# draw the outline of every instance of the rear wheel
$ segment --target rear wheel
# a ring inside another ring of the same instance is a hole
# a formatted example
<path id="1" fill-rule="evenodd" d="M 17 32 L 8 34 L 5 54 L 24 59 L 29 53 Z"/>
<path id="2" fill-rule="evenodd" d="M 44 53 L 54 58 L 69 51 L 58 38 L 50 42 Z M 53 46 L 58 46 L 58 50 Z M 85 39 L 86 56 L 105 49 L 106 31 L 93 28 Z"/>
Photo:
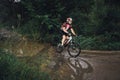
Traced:
<path id="1" fill-rule="evenodd" d="M 68 49 L 67 50 L 69 54 L 71 57 L 75 57 L 79 56 L 81 52 L 81 48 L 79 44 L 75 43 L 70 43 L 72 44 L 68 45 Z"/>

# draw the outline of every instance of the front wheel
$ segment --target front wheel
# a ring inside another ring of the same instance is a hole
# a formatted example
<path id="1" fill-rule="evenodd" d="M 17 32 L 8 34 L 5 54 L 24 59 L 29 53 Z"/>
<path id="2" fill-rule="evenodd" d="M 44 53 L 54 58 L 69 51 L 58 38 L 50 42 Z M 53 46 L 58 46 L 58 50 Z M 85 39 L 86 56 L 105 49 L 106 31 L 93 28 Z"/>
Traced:
<path id="1" fill-rule="evenodd" d="M 81 48 L 79 44 L 75 43 L 70 43 L 72 44 L 68 45 L 68 49 L 67 50 L 69 54 L 71 57 L 75 57 L 79 56 L 81 52 Z"/>

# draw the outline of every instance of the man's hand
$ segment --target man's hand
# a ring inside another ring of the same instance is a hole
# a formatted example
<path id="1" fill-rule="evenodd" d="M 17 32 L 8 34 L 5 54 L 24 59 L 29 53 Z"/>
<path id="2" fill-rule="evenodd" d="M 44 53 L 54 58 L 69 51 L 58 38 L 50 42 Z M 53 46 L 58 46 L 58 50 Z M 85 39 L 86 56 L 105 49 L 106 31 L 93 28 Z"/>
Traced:
<path id="1" fill-rule="evenodd" d="M 75 37 L 78 37 L 76 36 L 78 35 L 74 34 Z"/>
<path id="2" fill-rule="evenodd" d="M 70 38 L 71 34 L 71 33 L 67 33 L 67 34 Z"/>

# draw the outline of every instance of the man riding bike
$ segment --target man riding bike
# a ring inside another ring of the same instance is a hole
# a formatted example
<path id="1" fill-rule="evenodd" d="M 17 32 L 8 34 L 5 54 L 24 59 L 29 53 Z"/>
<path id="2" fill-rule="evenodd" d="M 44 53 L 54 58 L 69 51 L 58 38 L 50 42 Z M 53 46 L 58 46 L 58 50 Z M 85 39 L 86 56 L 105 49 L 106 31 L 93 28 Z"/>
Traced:
<path id="1" fill-rule="evenodd" d="M 76 34 L 73 28 L 72 27 L 72 18 L 67 18 L 66 22 L 63 23 L 61 27 L 62 33 L 62 37 L 61 46 L 63 46 L 65 42 L 66 39 L 69 39 L 69 34 L 71 33 L 67 32 L 70 30 L 72 33 L 72 34 L 76 36 Z"/>

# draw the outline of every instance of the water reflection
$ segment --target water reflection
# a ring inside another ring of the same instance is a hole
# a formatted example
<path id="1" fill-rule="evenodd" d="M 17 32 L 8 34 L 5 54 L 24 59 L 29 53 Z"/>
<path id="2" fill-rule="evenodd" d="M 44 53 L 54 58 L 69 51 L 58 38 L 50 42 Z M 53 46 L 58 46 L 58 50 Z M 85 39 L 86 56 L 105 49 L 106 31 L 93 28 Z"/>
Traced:
<path id="1" fill-rule="evenodd" d="M 86 60 L 82 59 L 79 57 L 77 58 L 68 58 L 68 63 L 67 63 L 69 67 L 70 69 L 71 67 L 72 75 L 71 73 L 71 78 L 73 78 L 75 80 L 85 80 L 83 79 L 87 80 L 85 78 L 85 73 L 87 75 L 89 73 L 93 72 L 93 68 L 92 67 Z"/>
<path id="2" fill-rule="evenodd" d="M 93 71 L 93 69 L 90 63 L 89 63 L 85 60 L 80 57 L 74 58 L 73 58 L 69 56 L 70 57 L 66 57 L 63 55 L 59 55 L 56 59 L 56 61 L 55 59 L 56 65 L 54 67 L 55 72 L 56 70 L 59 71 L 59 75 L 60 79 L 57 80 L 69 80 L 67 79 L 72 80 L 89 80 L 90 77 L 89 77 Z M 61 70 L 62 72 L 61 74 L 60 72 Z"/>

